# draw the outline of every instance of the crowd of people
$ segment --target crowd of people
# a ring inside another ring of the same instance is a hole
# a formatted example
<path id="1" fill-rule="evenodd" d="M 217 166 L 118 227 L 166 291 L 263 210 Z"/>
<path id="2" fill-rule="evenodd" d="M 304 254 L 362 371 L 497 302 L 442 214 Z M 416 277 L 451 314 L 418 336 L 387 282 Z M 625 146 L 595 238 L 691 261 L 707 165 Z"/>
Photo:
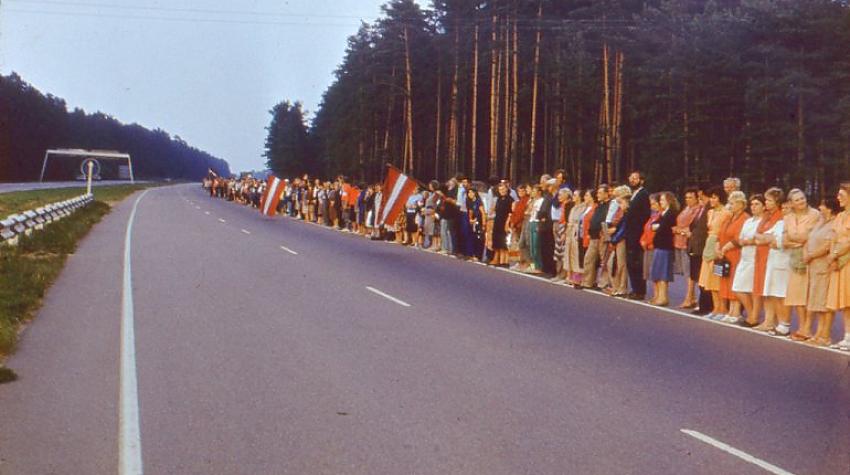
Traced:
<path id="1" fill-rule="evenodd" d="M 562 169 L 533 183 L 517 184 L 494 177 L 484 183 L 459 175 L 443 183 L 433 181 L 417 189 L 404 203 L 404 211 L 391 223 L 380 223 L 382 207 L 388 198 L 382 184 L 354 184 L 342 175 L 332 182 L 304 177 L 285 180 L 277 212 L 291 217 L 329 226 L 376 240 L 389 240 L 465 259 L 537 275 L 580 289 L 597 289 L 610 296 L 642 301 L 658 306 L 671 306 L 669 287 L 677 275 L 686 282 L 686 293 L 677 307 L 710 319 L 747 327 L 815 345 L 850 351 L 850 196 L 850 183 L 842 184 L 836 194 L 813 204 L 801 189 L 784 190 L 775 187 L 745 195 L 739 179 L 730 176 L 719 186 L 696 186 L 685 189 L 681 200 L 671 191 L 650 192 L 644 187 L 645 179 L 640 171 L 630 173 L 627 184 L 602 184 L 592 189 L 572 189 Z M 258 208 L 266 185 L 262 180 L 209 177 L 203 184 L 211 195 Z M 839 312 L 843 318 L 844 335 L 832 335 L 833 321 Z M 792 333 L 792 313 L 797 315 L 797 327 Z"/>

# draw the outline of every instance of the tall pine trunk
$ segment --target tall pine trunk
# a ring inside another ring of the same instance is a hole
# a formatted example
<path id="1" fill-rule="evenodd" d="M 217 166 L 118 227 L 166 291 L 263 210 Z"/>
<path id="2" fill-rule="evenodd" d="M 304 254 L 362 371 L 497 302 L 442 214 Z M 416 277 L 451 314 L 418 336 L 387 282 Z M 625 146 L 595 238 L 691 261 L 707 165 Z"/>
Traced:
<path id="1" fill-rule="evenodd" d="M 406 160 L 404 170 L 414 174 L 414 151 L 413 134 L 412 111 L 412 77 L 408 29 L 405 25 L 403 33 L 405 52 L 405 67 L 406 73 L 405 77 L 406 93 L 406 123 L 405 146 L 405 156 Z"/>
<path id="2" fill-rule="evenodd" d="M 542 35 L 540 22 L 542 17 L 543 6 L 541 1 L 538 6 L 536 35 L 535 40 L 533 67 L 532 101 L 531 110 L 530 140 L 529 173 L 530 177 L 534 176 L 534 170 L 536 139 L 537 109 L 539 82 L 539 64 L 541 35 Z"/>
<path id="3" fill-rule="evenodd" d="M 479 44 L 479 27 L 476 16 L 474 30 L 473 63 L 472 94 L 471 127 L 471 134 L 470 138 L 471 144 L 470 150 L 471 156 L 471 175 L 475 177 L 477 164 L 477 115 L 478 92 Z"/>
<path id="4" fill-rule="evenodd" d="M 458 137 L 458 85 L 459 63 L 459 26 L 456 21 L 453 50 L 454 50 L 452 82 L 451 87 L 450 108 L 448 154 L 448 161 L 450 169 L 457 167 L 458 150 L 457 151 Z"/>
<path id="5" fill-rule="evenodd" d="M 440 161 L 441 141 L 441 119 L 442 86 L 442 64 L 438 61 L 437 84 L 436 112 L 435 125 L 435 146 L 434 169 L 434 175 L 435 179 L 439 179 L 440 175 L 440 167 L 441 159 Z"/>
<path id="6" fill-rule="evenodd" d="M 490 137 L 489 152 L 489 168 L 488 173 L 492 173 L 496 171 L 497 152 L 497 125 L 498 121 L 497 108 L 497 35 L 498 19 L 495 14 L 492 19 L 491 46 L 491 63 L 490 86 L 490 124 L 489 133 Z"/>
<path id="7" fill-rule="evenodd" d="M 513 84 L 511 110 L 511 120 L 510 139 L 511 161 L 510 177 L 512 183 L 516 183 L 518 176 L 517 150 L 518 118 L 518 99 L 519 81 L 518 77 L 519 73 L 518 64 L 518 37 L 517 18 L 515 13 L 513 25 L 513 44 L 512 51 L 513 59 L 512 64 L 513 68 L 512 72 Z"/>
<path id="8" fill-rule="evenodd" d="M 504 100 L 503 125 L 503 144 L 502 157 L 503 163 L 501 177 L 508 177 L 510 164 L 509 160 L 510 152 L 510 119 L 511 115 L 510 106 L 510 98 L 511 60 L 510 41 L 511 37 L 509 27 L 510 23 L 510 19 L 506 16 L 504 29 L 503 33 L 504 37 L 504 49 L 503 53 L 504 59 L 504 78 L 503 87 L 504 91 L 503 96 Z"/>

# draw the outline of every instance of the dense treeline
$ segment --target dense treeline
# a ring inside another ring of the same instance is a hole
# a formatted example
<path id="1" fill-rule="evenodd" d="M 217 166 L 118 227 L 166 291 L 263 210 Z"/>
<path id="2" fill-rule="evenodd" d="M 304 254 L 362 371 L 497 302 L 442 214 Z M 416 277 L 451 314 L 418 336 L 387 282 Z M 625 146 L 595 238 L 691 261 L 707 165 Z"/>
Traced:
<path id="1" fill-rule="evenodd" d="M 0 76 L 0 181 L 26 181 L 39 180 L 45 150 L 51 148 L 115 149 L 132 155 L 135 177 L 141 179 L 167 178 L 196 179 L 206 175 L 209 167 L 221 174 L 229 175 L 229 167 L 226 161 L 212 156 L 189 145 L 178 137 L 172 137 L 161 129 L 149 130 L 137 124 L 126 125 L 111 117 L 100 112 L 88 114 L 79 109 L 68 111 L 64 100 L 49 94 L 45 95 L 13 73 L 8 76 Z M 67 175 L 49 178 L 66 179 L 71 178 Z M 48 169 L 49 176 L 51 171 L 52 164 Z"/>
<path id="2" fill-rule="evenodd" d="M 734 173 L 752 187 L 780 184 L 806 185 L 814 193 L 850 175 L 850 8 L 847 1 L 799 0 L 605 0 L 434 0 L 426 11 L 411 0 L 391 0 L 384 8 L 384 16 L 372 24 L 365 24 L 350 38 L 347 52 L 309 130 L 310 139 L 294 168 L 320 169 L 330 173 L 343 172 L 371 180 L 379 176 L 384 162 L 392 162 L 424 180 L 462 172 L 481 178 L 494 174 L 520 179 L 565 167 L 575 185 L 621 180 L 629 168 L 645 169 L 652 185 L 681 186 L 689 182 L 713 181 Z"/>

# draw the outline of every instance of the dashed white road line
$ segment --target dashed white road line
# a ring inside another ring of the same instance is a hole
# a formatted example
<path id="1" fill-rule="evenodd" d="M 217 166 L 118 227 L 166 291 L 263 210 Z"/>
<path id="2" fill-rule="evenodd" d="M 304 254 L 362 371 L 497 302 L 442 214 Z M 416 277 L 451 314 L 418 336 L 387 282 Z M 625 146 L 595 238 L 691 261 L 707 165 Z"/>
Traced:
<path id="1" fill-rule="evenodd" d="M 222 223 L 226 223 L 226 220 L 222 218 L 219 218 L 218 221 Z"/>
<path id="2" fill-rule="evenodd" d="M 119 475 L 139 475 L 143 474 L 140 429 L 134 327 L 134 306 L 133 302 L 131 256 L 132 244 L 132 231 L 136 212 L 140 201 L 151 189 L 147 189 L 137 198 L 130 214 L 125 235 L 123 269 L 122 305 L 120 333 L 121 333 L 120 350 L 119 445 Z"/>
<path id="3" fill-rule="evenodd" d="M 402 306 L 407 307 L 411 307 L 411 305 L 386 293 L 372 287 L 366 285 L 366 289 L 389 300 L 394 302 Z"/>
<path id="4" fill-rule="evenodd" d="M 202 208 L 199 206 L 195 206 L 196 209 L 199 210 Z"/>
<path id="5" fill-rule="evenodd" d="M 210 215 L 211 213 L 209 211 L 205 211 L 205 215 Z"/>
<path id="6" fill-rule="evenodd" d="M 286 247 L 281 245 L 280 248 L 285 251 L 293 255 L 298 255 L 298 253 Z"/>
<path id="7" fill-rule="evenodd" d="M 708 436 L 697 431 L 686 429 L 681 429 L 681 432 L 703 442 L 739 458 L 747 462 L 755 465 L 771 473 L 778 475 L 793 475 L 792 473 L 749 454 Z"/>
<path id="8" fill-rule="evenodd" d="M 244 229 L 241 229 L 241 232 L 247 235 L 250 235 L 251 233 L 251 232 Z"/>

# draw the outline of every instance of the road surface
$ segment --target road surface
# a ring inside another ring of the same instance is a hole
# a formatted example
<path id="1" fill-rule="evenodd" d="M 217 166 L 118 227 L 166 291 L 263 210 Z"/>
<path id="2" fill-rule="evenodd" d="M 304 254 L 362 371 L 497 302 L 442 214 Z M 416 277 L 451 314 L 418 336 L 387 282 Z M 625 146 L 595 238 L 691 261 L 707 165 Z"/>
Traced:
<path id="1" fill-rule="evenodd" d="M 36 322 L 24 333 L 19 351 L 7 362 L 22 378 L 0 388 L 0 472 L 4 474 L 113 474 L 119 471 L 119 453 L 134 453 L 132 417 L 125 410 L 138 403 L 139 455 L 146 474 L 449 474 L 550 474 L 743 473 L 848 474 L 850 464 L 850 357 L 544 282 L 386 243 L 378 243 L 289 219 L 260 217 L 256 211 L 205 196 L 196 184 L 150 190 L 139 202 L 132 231 L 131 269 L 137 399 L 119 389 L 129 380 L 127 366 L 121 367 L 122 281 L 125 231 L 137 194 L 121 204 L 85 239 L 48 295 Z"/>

